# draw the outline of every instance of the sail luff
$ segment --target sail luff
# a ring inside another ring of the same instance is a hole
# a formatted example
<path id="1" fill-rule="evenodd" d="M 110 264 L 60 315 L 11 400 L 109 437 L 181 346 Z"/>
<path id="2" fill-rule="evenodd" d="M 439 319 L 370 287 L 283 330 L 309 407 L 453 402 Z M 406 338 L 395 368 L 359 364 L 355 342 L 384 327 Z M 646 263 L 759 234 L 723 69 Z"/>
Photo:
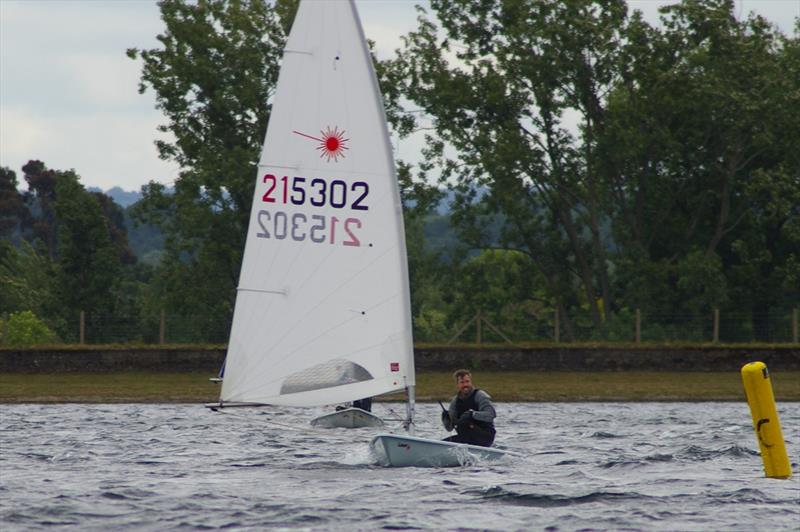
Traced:
<path id="1" fill-rule="evenodd" d="M 398 214 L 398 221 L 396 239 L 399 246 L 402 259 L 400 263 L 401 269 L 401 282 L 406 312 L 402 314 L 406 330 L 409 331 L 408 359 L 411 365 L 410 376 L 408 382 L 410 386 L 415 386 L 415 375 L 412 334 L 413 326 L 411 311 L 410 292 L 410 280 L 408 268 L 406 241 L 406 235 L 404 225 L 403 206 L 396 174 L 396 169 L 391 142 L 388 129 L 384 102 L 376 74 L 373 66 L 372 57 L 366 44 L 366 37 L 355 4 L 355 0 L 348 0 L 357 26 L 360 39 L 364 44 L 362 49 L 371 74 L 370 78 L 373 88 L 373 93 L 383 126 L 380 130 L 387 156 L 386 166 L 391 169 L 391 177 L 394 184 L 391 190 L 394 194 L 395 207 Z"/>

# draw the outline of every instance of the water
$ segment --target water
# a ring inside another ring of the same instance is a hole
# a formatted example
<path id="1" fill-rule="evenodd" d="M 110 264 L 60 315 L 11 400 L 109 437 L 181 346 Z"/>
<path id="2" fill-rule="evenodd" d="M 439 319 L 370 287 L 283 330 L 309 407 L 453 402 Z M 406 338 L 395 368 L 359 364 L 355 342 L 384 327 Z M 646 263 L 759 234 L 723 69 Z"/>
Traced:
<path id="1" fill-rule="evenodd" d="M 765 479 L 747 407 L 745 403 L 590 403 L 544 404 L 499 403 L 498 444 L 526 455 L 452 469 L 384 468 L 377 465 L 367 444 L 373 429 L 313 430 L 307 421 L 325 411 L 283 408 L 222 414 L 210 412 L 197 405 L 1 405 L 0 410 L 0 528 L 7 531 L 58 527 L 79 530 L 160 530 L 205 528 L 351 530 L 394 529 L 593 530 L 796 530 L 800 519 L 800 432 L 800 403 L 779 404 L 784 435 L 796 477 L 790 480 Z M 441 437 L 438 405 L 418 404 L 418 436 Z M 390 408 L 402 413 L 402 405 L 377 403 L 373 411 L 388 418 Z"/>

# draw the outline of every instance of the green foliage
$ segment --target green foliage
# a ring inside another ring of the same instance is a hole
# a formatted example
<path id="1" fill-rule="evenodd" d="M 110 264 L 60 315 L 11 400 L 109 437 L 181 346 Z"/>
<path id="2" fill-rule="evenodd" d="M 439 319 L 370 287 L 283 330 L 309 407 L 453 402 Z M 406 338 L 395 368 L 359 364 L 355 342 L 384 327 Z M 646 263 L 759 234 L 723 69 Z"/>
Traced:
<path id="1" fill-rule="evenodd" d="M 128 237 L 132 251 L 140 261 L 153 266 L 159 263 L 163 254 L 164 242 L 164 236 L 157 226 L 149 224 L 136 222 L 131 215 L 132 210 L 136 209 L 135 204 L 125 209 L 124 214 L 125 225 L 128 231 Z"/>
<path id="2" fill-rule="evenodd" d="M 394 59 L 376 64 L 390 120 L 401 136 L 425 129 L 423 161 L 415 167 L 400 160 L 397 173 L 403 199 L 415 335 L 420 341 L 446 341 L 477 312 L 515 340 L 551 338 L 557 311 L 563 339 L 632 340 L 636 309 L 641 309 L 643 340 L 709 340 L 712 309 L 720 308 L 722 337 L 769 340 L 789 330 L 788 319 L 800 296 L 800 37 L 786 37 L 759 16 L 740 21 L 731 0 L 685 0 L 662 8 L 662 24 L 653 28 L 621 0 L 432 0 Z M 75 337 L 77 311 L 127 317 L 118 330 L 136 331 L 136 340 L 156 342 L 161 311 L 167 312 L 168 341 L 223 341 L 227 338 L 261 146 L 285 38 L 297 7 L 297 0 L 165 0 L 159 3 L 164 24 L 157 49 L 127 51 L 142 67 L 140 91 L 153 90 L 170 140 L 156 142 L 161 157 L 179 163 L 180 173 L 172 190 L 153 182 L 143 188 L 144 199 L 124 213 L 107 195 L 86 192 L 74 171 L 49 170 L 42 161 L 31 160 L 21 169 L 29 191 L 20 193 L 16 173 L 0 167 L 0 313 L 32 312 L 68 341 Z M 87 337 L 96 342 L 116 334 L 108 324 L 89 320 Z M 450 213 L 433 213 L 445 192 Z M 142 225 L 128 235 L 126 214 Z M 503 340 L 484 326 L 484 340 Z M 461 337 L 474 338 L 474 326 Z"/>
<path id="3" fill-rule="evenodd" d="M 532 319 L 537 307 L 536 292 L 536 278 L 527 275 L 531 270 L 529 258 L 525 255 L 514 251 L 498 250 L 487 250 L 465 261 L 453 279 L 452 296 L 453 307 L 452 312 L 457 321 L 463 322 L 475 315 L 478 310 L 497 325 L 501 324 L 513 330 L 523 329 L 525 320 Z"/>
<path id="4" fill-rule="evenodd" d="M 553 310 L 546 304 L 541 285 L 541 278 L 527 276 L 530 267 L 528 256 L 517 252 L 505 250 L 487 250 L 466 259 L 460 264 L 451 264 L 452 271 L 438 273 L 435 282 L 425 283 L 426 291 L 418 297 L 419 309 L 414 311 L 415 337 L 420 341 L 441 341 L 448 340 L 480 311 L 483 320 L 487 320 L 505 335 L 519 340 L 534 336 L 543 325 L 546 330 Z M 484 336 L 490 341 L 506 341 L 487 326 L 482 328 Z M 460 339 L 475 338 L 475 327 L 474 323 L 462 332 Z"/>
<path id="5" fill-rule="evenodd" d="M 727 285 L 721 270 L 722 266 L 720 258 L 714 255 L 710 256 L 706 252 L 695 251 L 689 253 L 678 262 L 676 270 L 678 278 L 676 284 L 681 303 L 688 313 L 695 315 L 708 314 L 714 309 L 721 307 L 727 300 Z"/>
<path id="6" fill-rule="evenodd" d="M 615 315 L 627 308 L 643 308 L 656 313 L 707 313 L 710 308 L 747 309 L 755 322 L 798 299 L 796 287 L 781 291 L 797 265 L 800 176 L 800 57 L 797 38 L 787 38 L 759 17 L 737 20 L 733 2 L 725 0 L 688 0 L 662 9 L 663 26 L 653 28 L 621 1 L 560 0 L 489 2 L 478 0 L 431 0 L 432 15 L 422 12 L 418 29 L 406 35 L 406 46 L 380 69 L 391 105 L 389 115 L 403 134 L 419 127 L 414 117 L 401 112 L 404 99 L 422 109 L 434 126 L 428 137 L 421 170 L 438 175 L 456 191 L 453 219 L 462 241 L 479 250 L 499 245 L 528 254 L 530 273 L 540 274 L 549 304 L 559 309 L 568 338 L 589 326 L 601 337 L 615 328 Z M 461 288 L 478 294 L 479 284 Z"/>
<path id="7" fill-rule="evenodd" d="M 0 246 L 0 297 L 0 312 L 30 310 L 43 319 L 66 340 L 77 336 L 77 314 L 82 310 L 95 315 L 106 315 L 125 310 L 124 299 L 130 308 L 131 298 L 122 290 L 123 264 L 133 267 L 136 260 L 129 248 L 122 210 L 105 194 L 89 192 L 81 185 L 79 176 L 75 172 L 48 169 L 42 161 L 31 161 L 22 167 L 30 191 L 21 195 L 24 209 L 17 209 L 14 221 L 18 242 L 4 240 Z M 89 330 L 86 334 L 100 340 L 98 331 Z"/>
<path id="8" fill-rule="evenodd" d="M 25 310 L 32 310 L 36 315 L 43 316 L 52 315 L 58 307 L 55 292 L 58 267 L 43 250 L 38 250 L 30 243 L 23 241 L 19 248 L 13 246 L 8 242 L 0 240 L 0 295 L 0 313 L 13 312 Z"/>
<path id="9" fill-rule="evenodd" d="M 635 313 L 627 309 L 622 309 L 607 320 L 604 329 L 593 330 L 589 340 L 595 341 L 618 342 L 631 342 L 635 340 Z"/>
<path id="10" fill-rule="evenodd" d="M 113 290 L 120 268 L 118 249 L 113 244 L 106 221 L 96 197 L 85 190 L 74 173 L 66 172 L 60 175 L 55 188 L 57 200 L 55 206 L 55 211 L 58 222 L 58 251 L 59 271 L 57 289 L 64 307 L 73 311 L 84 310 L 100 313 L 107 313 L 113 310 L 113 300 L 108 296 Z"/>
<path id="11" fill-rule="evenodd" d="M 614 224 L 614 237 L 620 248 L 619 275 L 633 279 L 642 259 L 668 272 L 665 280 L 649 283 L 651 294 L 647 295 L 647 275 L 634 285 L 645 289 L 623 297 L 629 305 L 635 300 L 649 300 L 674 311 L 700 312 L 719 305 L 726 312 L 749 312 L 754 322 L 766 321 L 771 313 L 785 313 L 798 296 L 797 289 L 782 289 L 799 245 L 796 220 L 800 214 L 800 132 L 796 126 L 800 118 L 800 59 L 797 39 L 785 38 L 760 17 L 737 21 L 730 1 L 686 1 L 663 9 L 665 29 L 657 32 L 638 22 L 637 38 L 625 48 L 630 61 L 625 83 L 616 86 L 609 100 L 607 119 L 608 137 L 604 140 L 609 176 L 618 180 L 616 197 L 619 222 Z M 766 324 L 756 325 L 757 337 L 767 339 Z M 678 300 L 663 292 L 672 289 Z"/>
<path id="12" fill-rule="evenodd" d="M 418 314 L 414 316 L 414 332 L 415 337 L 418 341 L 429 342 L 443 342 L 449 340 L 453 330 L 448 325 L 448 317 L 446 313 L 440 310 L 433 308 L 422 308 Z"/>
<path id="13" fill-rule="evenodd" d="M 137 260 L 129 241 L 126 223 L 126 215 L 125 210 L 121 207 L 109 196 L 100 192 L 92 192 L 92 194 L 100 206 L 102 215 L 110 237 L 118 255 L 119 261 L 123 264 L 134 264 Z"/>
<path id="14" fill-rule="evenodd" d="M 0 344 L 14 346 L 28 346 L 32 345 L 53 343 L 59 340 L 53 331 L 31 311 L 26 310 L 10 314 L 6 319 L 0 318 Z"/>
<path id="15" fill-rule="evenodd" d="M 42 243 L 51 258 L 55 258 L 57 245 L 55 211 L 55 188 L 59 175 L 56 171 L 47 169 L 42 161 L 32 160 L 25 164 L 22 168 L 29 190 L 27 194 L 26 202 L 32 216 L 23 219 L 23 231 L 27 240 L 33 242 L 38 241 Z"/>
<path id="16" fill-rule="evenodd" d="M 501 246 L 528 254 L 530 277 L 542 275 L 549 286 L 550 304 L 565 311 L 583 302 L 597 327 L 614 306 L 615 295 L 611 292 L 602 227 L 605 197 L 595 147 L 603 131 L 604 97 L 619 77 L 620 49 L 624 42 L 626 6 L 620 2 L 604 2 L 600 9 L 590 8 L 591 2 L 514 2 L 488 3 L 477 0 L 431 1 L 431 6 L 440 25 L 423 15 L 418 29 L 407 36 L 405 48 L 382 69 L 385 84 L 397 87 L 388 95 L 396 107 L 402 97 L 410 100 L 434 118 L 435 131 L 428 135 L 423 170 L 439 172 L 443 182 L 455 183 L 456 200 L 453 219 L 460 230 L 460 237 L 472 247 L 487 248 L 499 239 Z M 409 118 L 395 113 L 400 131 L 410 131 Z M 566 124 L 571 115 L 579 116 L 579 136 Z"/>

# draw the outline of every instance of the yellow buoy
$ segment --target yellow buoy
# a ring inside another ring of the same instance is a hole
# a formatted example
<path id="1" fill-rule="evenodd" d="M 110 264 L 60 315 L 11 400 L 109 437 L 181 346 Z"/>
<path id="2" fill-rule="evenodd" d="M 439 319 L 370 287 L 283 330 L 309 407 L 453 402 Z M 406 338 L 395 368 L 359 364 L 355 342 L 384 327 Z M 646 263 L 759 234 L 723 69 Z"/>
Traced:
<path id="1" fill-rule="evenodd" d="M 754 428 L 763 460 L 766 477 L 773 478 L 789 478 L 791 474 L 791 469 L 781 429 L 768 370 L 765 364 L 761 362 L 751 362 L 742 367 L 741 373 L 747 399 L 750 407 Z"/>

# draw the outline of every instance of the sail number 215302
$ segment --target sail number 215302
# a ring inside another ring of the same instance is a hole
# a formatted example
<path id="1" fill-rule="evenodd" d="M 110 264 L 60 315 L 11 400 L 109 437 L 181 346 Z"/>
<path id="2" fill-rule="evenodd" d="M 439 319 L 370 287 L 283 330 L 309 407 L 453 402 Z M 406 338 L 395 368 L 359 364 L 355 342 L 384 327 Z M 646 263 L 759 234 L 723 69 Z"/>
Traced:
<path id="1" fill-rule="evenodd" d="M 327 205 L 339 209 L 348 207 L 353 210 L 360 211 L 368 210 L 366 199 L 369 193 L 369 184 L 362 181 L 356 181 L 349 184 L 339 179 L 328 180 L 321 178 L 310 179 L 298 176 L 291 177 L 285 176 L 279 178 L 270 173 L 263 175 L 263 182 L 267 187 L 261 198 L 264 203 L 281 203 L 299 206 L 309 204 L 315 207 L 322 207 Z"/>
<path id="2" fill-rule="evenodd" d="M 291 177 L 287 176 L 279 177 L 271 173 L 265 173 L 262 179 L 264 186 L 261 198 L 263 208 L 258 211 L 257 220 L 257 238 L 361 247 L 359 233 L 362 228 L 362 220 L 357 217 L 347 217 L 347 210 L 358 212 L 370 210 L 367 201 L 369 193 L 369 184 L 363 181 L 347 182 L 341 179 L 308 178 L 299 176 Z M 294 207 L 303 207 L 305 211 L 309 207 L 343 209 L 335 215 L 312 214 L 307 212 L 291 212 Z M 263 204 L 273 204 L 275 208 Z"/>

